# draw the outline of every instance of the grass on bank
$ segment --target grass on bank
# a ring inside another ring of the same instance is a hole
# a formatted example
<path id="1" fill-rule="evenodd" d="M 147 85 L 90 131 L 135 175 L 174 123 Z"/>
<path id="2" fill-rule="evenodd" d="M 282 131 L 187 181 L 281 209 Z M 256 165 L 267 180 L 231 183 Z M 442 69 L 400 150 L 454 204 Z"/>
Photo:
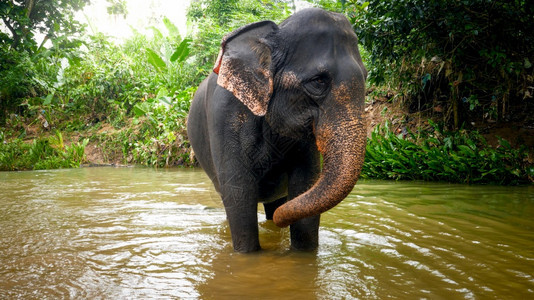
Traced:
<path id="1" fill-rule="evenodd" d="M 61 132 L 57 131 L 55 135 L 45 138 L 40 138 L 34 139 L 31 143 L 27 143 L 19 139 L 15 139 L 10 142 L 6 142 L 0 143 L 0 171 L 29 170 L 53 169 L 64 168 L 76 168 L 86 161 L 85 152 L 85 148 L 90 140 L 84 138 L 81 142 L 73 143 L 69 145 L 65 144 Z"/>

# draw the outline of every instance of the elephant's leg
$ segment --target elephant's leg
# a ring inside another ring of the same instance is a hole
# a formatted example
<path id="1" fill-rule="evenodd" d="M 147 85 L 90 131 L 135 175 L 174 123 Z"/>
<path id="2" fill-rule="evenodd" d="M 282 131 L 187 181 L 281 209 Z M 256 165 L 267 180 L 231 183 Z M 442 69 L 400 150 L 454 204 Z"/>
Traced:
<path id="1" fill-rule="evenodd" d="M 241 114 L 246 112 L 241 103 L 230 97 L 228 91 L 221 89 L 216 89 L 207 107 L 208 112 L 207 117 L 209 132 L 209 138 L 214 172 L 216 176 L 215 181 L 221 195 L 229 224 L 234 250 L 238 252 L 251 252 L 260 250 L 258 233 L 257 212 L 259 193 L 257 184 L 258 180 L 254 173 L 250 172 L 250 161 L 244 155 L 242 145 L 249 143 L 240 134 L 242 127 L 246 127 L 247 132 L 255 132 L 252 122 L 241 122 Z M 254 134 L 247 136 L 254 140 Z M 252 126 L 251 129 L 245 126 Z"/>
<path id="2" fill-rule="evenodd" d="M 222 166 L 219 173 L 219 179 L 221 194 L 227 217 L 229 224 L 234 250 L 237 252 L 250 252 L 260 250 L 258 231 L 258 222 L 257 211 L 258 207 L 257 196 L 257 191 L 252 180 L 243 169 L 239 160 L 227 160 Z"/>
<path id="3" fill-rule="evenodd" d="M 251 252 L 260 250 L 258 231 L 257 206 L 257 202 L 253 201 L 236 201 L 236 199 L 223 199 L 223 200 L 230 228 L 233 246 L 233 247 L 236 252 Z"/>
<path id="4" fill-rule="evenodd" d="M 264 206 L 266 218 L 268 220 L 272 220 L 274 212 L 279 206 L 283 204 L 287 201 L 287 197 L 284 197 L 277 200 L 263 204 Z"/>
<path id="5" fill-rule="evenodd" d="M 314 147 L 310 145 L 309 149 L 313 149 L 306 153 L 299 153 L 301 159 L 299 164 L 297 166 L 291 173 L 289 177 L 289 188 L 288 186 L 289 199 L 293 199 L 308 190 L 316 181 L 320 170 L 320 159 L 317 151 L 313 151 Z M 318 236 L 320 219 L 320 215 L 302 219 L 290 225 L 291 244 L 294 249 L 307 251 L 314 250 L 318 247 Z"/>
<path id="6" fill-rule="evenodd" d="M 231 235 L 234 249 L 237 252 L 251 252 L 260 250 L 258 231 L 258 219 L 257 215 L 258 203 L 258 194 L 256 185 L 253 178 L 250 173 L 245 171 L 244 167 L 238 159 L 223 159 L 221 164 L 219 164 L 219 182 L 222 198 L 230 228 Z"/>
<path id="7" fill-rule="evenodd" d="M 315 250 L 318 246 L 318 235 L 320 219 L 320 215 L 315 216 L 299 220 L 290 226 L 291 242 L 292 248 L 299 250 L 308 251 Z"/>

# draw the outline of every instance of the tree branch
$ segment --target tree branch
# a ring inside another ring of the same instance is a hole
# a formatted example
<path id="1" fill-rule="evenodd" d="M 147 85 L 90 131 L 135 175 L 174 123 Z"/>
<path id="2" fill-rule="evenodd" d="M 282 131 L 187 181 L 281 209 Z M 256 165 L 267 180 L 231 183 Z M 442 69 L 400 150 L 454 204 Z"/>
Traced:
<path id="1" fill-rule="evenodd" d="M 13 36 L 13 42 L 11 46 L 12 48 L 16 48 L 18 45 L 20 41 L 20 37 L 15 30 L 9 21 L 5 16 L 2 16 L 2 19 L 7 28 L 9 29 Z"/>
<path id="2" fill-rule="evenodd" d="M 30 17 L 32 12 L 33 12 L 35 5 L 35 0 L 26 0 L 25 3 L 26 12 L 26 16 L 31 19 Z"/>

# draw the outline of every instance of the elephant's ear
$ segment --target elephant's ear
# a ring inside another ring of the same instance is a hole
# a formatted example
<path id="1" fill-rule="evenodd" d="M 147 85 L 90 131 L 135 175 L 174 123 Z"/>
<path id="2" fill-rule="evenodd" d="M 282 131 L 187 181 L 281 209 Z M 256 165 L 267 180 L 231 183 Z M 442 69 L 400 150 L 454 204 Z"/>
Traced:
<path id="1" fill-rule="evenodd" d="M 233 95 L 251 110 L 255 115 L 262 116 L 266 114 L 268 103 L 273 91 L 273 75 L 271 69 L 271 50 L 264 39 L 268 34 L 277 30 L 278 28 L 276 24 L 270 21 L 264 21 L 247 25 L 236 30 L 223 38 L 221 45 L 221 50 L 213 71 L 219 75 L 217 82 L 220 86 L 233 93 Z"/>

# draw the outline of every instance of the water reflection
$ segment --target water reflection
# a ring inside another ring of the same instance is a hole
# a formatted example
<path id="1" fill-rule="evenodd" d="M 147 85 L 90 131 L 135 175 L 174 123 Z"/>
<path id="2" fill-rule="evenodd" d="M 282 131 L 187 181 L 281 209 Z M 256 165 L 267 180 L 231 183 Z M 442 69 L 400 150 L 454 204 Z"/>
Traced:
<path id="1" fill-rule="evenodd" d="M 316 299 L 318 268 L 316 253 L 298 253 L 289 251 L 285 253 L 264 251 L 260 253 L 249 255 L 230 253 L 220 253 L 213 259 L 211 267 L 213 271 L 212 276 L 199 285 L 198 289 L 203 299 L 233 299 L 238 298 L 271 299 L 277 296 L 286 299 Z"/>
<path id="2" fill-rule="evenodd" d="M 233 253 L 223 207 L 206 176 L 200 170 L 171 170 L 95 168 L 89 169 L 0 173 L 0 298 L 170 298 L 203 299 L 248 298 L 321 299 L 444 298 L 473 299 L 532 298 L 534 294 L 534 187 L 479 187 L 443 184 L 360 181 L 348 199 L 322 217 L 319 250 L 313 254 L 289 251 L 289 230 L 277 228 L 260 213 L 260 242 L 265 250 L 252 256 Z"/>

